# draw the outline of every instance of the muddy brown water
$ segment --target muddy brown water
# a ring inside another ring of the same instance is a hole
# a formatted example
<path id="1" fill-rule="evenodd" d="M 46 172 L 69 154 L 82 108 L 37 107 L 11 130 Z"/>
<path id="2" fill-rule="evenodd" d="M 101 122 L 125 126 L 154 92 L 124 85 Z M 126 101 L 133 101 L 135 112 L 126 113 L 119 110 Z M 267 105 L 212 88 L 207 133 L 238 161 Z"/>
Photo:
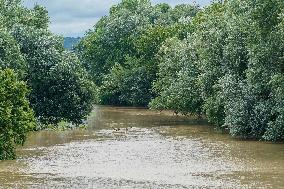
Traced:
<path id="1" fill-rule="evenodd" d="M 218 133 L 204 121 L 174 116 L 167 113 L 155 112 L 143 109 L 106 107 L 96 107 L 88 122 L 89 127 L 85 130 L 76 130 L 60 132 L 52 131 L 43 131 L 30 134 L 25 146 L 17 149 L 18 159 L 14 161 L 0 161 L 0 188 L 98 188 L 114 189 L 121 188 L 125 189 L 144 188 L 150 189 L 169 188 L 269 188 L 275 189 L 284 187 L 284 145 L 252 141 L 241 141 L 234 139 L 227 135 Z"/>

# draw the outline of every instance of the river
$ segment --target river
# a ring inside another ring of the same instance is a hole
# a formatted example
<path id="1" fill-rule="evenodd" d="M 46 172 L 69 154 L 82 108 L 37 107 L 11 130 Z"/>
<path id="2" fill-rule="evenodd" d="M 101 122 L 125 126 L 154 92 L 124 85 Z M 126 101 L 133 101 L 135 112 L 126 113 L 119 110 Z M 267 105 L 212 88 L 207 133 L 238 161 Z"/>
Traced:
<path id="1" fill-rule="evenodd" d="M 84 130 L 79 129 L 66 131 L 45 131 L 30 133 L 25 145 L 17 149 L 18 159 L 13 161 L 0 161 L 0 188 L 81 188 L 131 189 L 140 188 L 154 189 L 171 188 L 230 188 L 234 189 L 241 188 L 269 188 L 273 189 L 284 188 L 284 145 L 253 141 L 244 141 L 231 138 L 229 135 L 218 133 L 204 121 L 173 115 L 167 112 L 157 112 L 144 109 L 109 107 L 96 107 L 88 120 L 88 128 Z"/>

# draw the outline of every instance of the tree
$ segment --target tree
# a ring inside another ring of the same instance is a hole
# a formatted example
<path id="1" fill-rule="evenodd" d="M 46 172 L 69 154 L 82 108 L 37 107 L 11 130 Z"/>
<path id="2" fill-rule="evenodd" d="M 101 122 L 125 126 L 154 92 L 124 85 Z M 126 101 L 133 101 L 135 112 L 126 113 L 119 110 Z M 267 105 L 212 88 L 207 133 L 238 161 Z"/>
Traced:
<path id="1" fill-rule="evenodd" d="M 21 79 L 22 79 L 27 72 L 27 66 L 23 56 L 22 57 L 19 46 L 12 36 L 4 29 L 0 29 L 0 67 L 1 69 L 5 69 L 7 68 L 14 69 L 16 73 L 17 72 Z"/>
<path id="2" fill-rule="evenodd" d="M 176 38 L 169 39 L 161 48 L 159 54 L 159 68 L 158 77 L 154 84 L 154 89 L 158 95 L 150 104 L 150 107 L 157 109 L 166 109 L 175 111 L 177 113 L 201 115 L 202 113 L 202 102 L 201 93 L 199 89 L 198 82 L 198 78 L 200 71 L 198 68 L 197 59 L 198 61 L 197 55 L 194 48 L 194 44 L 190 42 L 192 41 L 190 37 L 188 39 L 182 41 Z"/>
<path id="3" fill-rule="evenodd" d="M 105 104 L 134 105 L 146 106 L 153 97 L 151 89 L 151 84 L 156 78 L 156 74 L 158 70 L 158 63 L 156 55 L 164 41 L 169 37 L 177 36 L 181 38 L 185 38 L 189 29 L 186 27 L 181 27 L 185 24 L 184 20 L 189 19 L 198 12 L 199 8 L 195 6 L 183 5 L 173 8 L 166 4 L 161 4 L 152 6 L 149 0 L 125 0 L 110 9 L 110 15 L 103 18 L 95 25 L 94 29 L 88 32 L 77 47 L 77 51 L 81 60 L 96 84 L 101 88 L 101 103 Z M 128 86 L 124 85 L 128 80 Z M 133 100 L 126 99 L 127 96 Z M 139 100 L 138 97 L 145 98 Z M 114 86 L 110 86 L 111 82 Z M 117 82 L 122 82 L 121 85 Z M 122 91 L 122 84 L 124 86 Z M 132 62 L 134 65 L 130 65 Z M 141 87 L 147 87 L 142 89 Z"/>
<path id="4" fill-rule="evenodd" d="M 49 123 L 57 123 L 62 120 L 75 123 L 76 124 L 80 124 L 92 110 L 95 97 L 94 94 L 95 90 L 95 86 L 92 81 L 89 80 L 86 72 L 83 68 L 78 59 L 74 54 L 67 52 L 62 53 L 62 60 L 57 64 L 52 66 L 49 71 L 49 75 L 44 82 L 46 85 L 45 91 L 40 91 L 45 93 L 44 97 L 36 100 L 43 100 L 44 98 L 44 103 L 39 104 L 35 110 L 37 110 L 38 116 L 41 117 Z"/>
<path id="5" fill-rule="evenodd" d="M 21 0 L 0 0 L 0 5 L 1 19 L 5 26 L 9 29 L 13 28 L 16 25 L 24 25 L 28 27 L 32 27 L 40 29 L 48 29 L 49 21 L 48 13 L 46 9 L 44 7 L 37 5 L 32 9 L 24 8 L 21 4 Z"/>
<path id="6" fill-rule="evenodd" d="M 10 69 L 6 69 L 4 70 L 0 70 L 0 160 L 7 159 L 14 159 L 15 157 L 14 148 L 15 150 L 15 144 L 23 144 L 26 138 L 26 133 L 30 131 L 34 128 L 35 124 L 34 114 L 29 105 L 27 97 L 28 92 L 29 92 L 25 83 L 17 79 L 17 75 Z"/>
<path id="7" fill-rule="evenodd" d="M 224 5 L 220 3 L 214 3 L 209 6 L 200 12 L 193 20 L 195 28 L 196 44 L 198 44 L 197 48 L 197 52 L 199 61 L 200 72 L 199 79 L 199 84 L 203 101 L 203 110 L 207 117 L 209 121 L 214 124 L 218 127 L 221 127 L 224 123 L 225 116 L 224 111 L 224 102 L 220 95 L 220 91 L 219 80 L 224 74 L 222 69 L 223 63 L 223 48 L 225 44 L 226 34 L 224 31 L 225 26 L 224 15 Z"/>
<path id="8" fill-rule="evenodd" d="M 123 64 L 125 63 L 126 57 L 136 55 L 136 50 L 134 46 L 134 40 L 142 31 L 150 26 L 151 8 L 149 0 L 124 0 L 119 4 L 111 8 L 109 16 L 103 18 L 95 25 L 94 30 L 89 31 L 79 44 L 78 49 L 80 59 L 93 78 L 97 85 L 101 85 L 102 80 L 104 75 L 108 74 L 111 69 L 116 63 Z"/>
<path id="9" fill-rule="evenodd" d="M 283 128 L 279 127 L 279 121 L 282 117 L 281 109 L 277 108 L 282 99 L 278 96 L 283 86 L 276 84 L 280 80 L 274 78 L 281 78 L 282 73 L 279 63 L 281 64 L 283 55 L 283 41 L 281 39 L 283 35 L 279 33 L 283 19 L 280 15 L 283 11 L 284 3 L 281 1 L 268 1 L 258 0 L 253 3 L 250 1 L 240 1 L 236 0 L 226 4 L 227 11 L 226 12 L 228 40 L 225 50 L 225 58 L 230 66 L 222 82 L 225 100 L 225 108 L 226 114 L 225 125 L 230 129 L 230 133 L 234 136 L 246 138 L 250 138 L 276 140 L 283 138 Z M 274 129 L 275 135 L 272 134 L 272 125 L 278 129 Z"/>
<path id="10" fill-rule="evenodd" d="M 45 123 L 57 123 L 62 120 L 73 122 L 77 124 L 82 122 L 82 119 L 90 112 L 94 98 L 94 85 L 88 78 L 87 73 L 75 55 L 71 53 L 66 52 L 63 47 L 62 38 L 58 37 L 43 29 L 32 29 L 21 26 L 15 28 L 12 32 L 14 37 L 17 39 L 21 47 L 21 51 L 25 56 L 29 66 L 27 79 L 29 86 L 33 89 L 30 95 L 30 101 L 37 118 Z"/>
<path id="11" fill-rule="evenodd" d="M 124 66 L 117 64 L 112 68 L 110 73 L 104 77 L 103 84 L 100 90 L 100 99 L 102 104 L 122 105 L 139 106 L 146 106 L 150 100 L 152 96 L 151 91 L 151 81 L 150 77 L 152 77 L 150 71 L 142 64 L 144 64 L 143 60 L 129 57 L 127 61 Z"/>
<path id="12" fill-rule="evenodd" d="M 119 105 L 140 105 L 144 106 L 150 101 L 150 107 L 161 110 L 167 109 L 186 114 L 206 115 L 208 121 L 219 128 L 228 130 L 233 137 L 275 141 L 284 139 L 283 112 L 283 95 L 284 49 L 283 22 L 284 0 L 241 0 L 217 1 L 202 9 L 195 5 L 179 5 L 173 8 L 166 4 L 151 5 L 149 0 L 125 0 L 110 9 L 110 15 L 103 18 L 97 23 L 93 30 L 89 31 L 80 43 L 77 49 L 84 66 L 99 87 L 99 98 L 101 103 Z"/>
<path id="13" fill-rule="evenodd" d="M 283 72 L 283 14 L 284 1 L 273 0 L 269 1 L 262 0 L 250 1 L 233 0 L 224 2 L 214 3 L 202 10 L 193 18 L 186 43 L 178 40 L 170 40 L 166 46 L 161 48 L 162 56 L 160 56 L 158 78 L 154 85 L 154 89 L 159 95 L 150 103 L 151 107 L 158 109 L 170 109 L 176 112 L 191 113 L 197 111 L 202 112 L 200 106 L 210 122 L 221 128 L 228 129 L 233 137 L 260 139 L 276 141 L 283 140 L 284 135 L 283 130 Z M 193 49 L 188 52 L 184 49 Z"/>
<path id="14" fill-rule="evenodd" d="M 91 110 L 95 96 L 94 91 L 95 87 L 82 65 L 79 61 L 75 54 L 64 51 L 63 42 L 62 38 L 51 33 L 48 29 L 49 22 L 48 13 L 44 7 L 36 6 L 32 9 L 24 8 L 21 4 L 21 0 L 0 0 L 0 102 L 0 159 L 11 159 L 15 157 L 14 149 L 16 144 L 23 144 L 25 140 L 27 132 L 31 130 L 35 125 L 35 115 L 38 122 L 49 123 L 57 123 L 62 120 L 79 124 Z M 29 107 L 30 103 L 34 111 Z M 30 94 L 27 88 L 31 89 Z"/>

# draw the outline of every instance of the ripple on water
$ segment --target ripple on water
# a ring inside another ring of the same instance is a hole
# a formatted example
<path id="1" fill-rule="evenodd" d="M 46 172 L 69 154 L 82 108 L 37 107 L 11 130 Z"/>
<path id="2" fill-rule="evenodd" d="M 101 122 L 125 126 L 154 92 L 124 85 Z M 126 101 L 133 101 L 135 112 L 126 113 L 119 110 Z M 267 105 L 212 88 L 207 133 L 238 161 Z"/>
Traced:
<path id="1" fill-rule="evenodd" d="M 228 188 L 236 188 L 239 184 L 237 180 L 227 179 L 223 175 L 246 169 L 241 163 L 233 162 L 220 155 L 226 150 L 213 143 L 211 146 L 205 145 L 200 140 L 184 139 L 177 139 L 161 136 L 155 129 L 137 128 L 133 128 L 124 135 L 120 132 L 114 132 L 110 130 L 101 130 L 96 133 L 101 139 L 104 135 L 107 140 L 88 140 L 80 142 L 72 142 L 67 144 L 44 148 L 45 155 L 37 157 L 32 157 L 26 160 L 29 168 L 28 173 L 37 175 L 44 178 L 48 175 L 55 175 L 60 178 L 68 178 L 75 181 L 80 178 L 91 181 L 97 184 L 107 185 L 114 182 L 120 184 L 124 183 L 125 187 L 135 185 L 149 185 L 174 188 L 179 187 L 210 187 L 221 188 L 225 183 Z"/>
<path id="2" fill-rule="evenodd" d="M 267 146 L 253 142 L 245 142 L 233 140 L 226 135 L 215 134 L 210 128 L 202 124 L 197 126 L 193 121 L 186 121 L 184 117 L 174 117 L 168 114 L 154 113 L 148 110 L 138 109 L 98 108 L 96 113 L 97 117 L 92 118 L 92 123 L 95 127 L 85 131 L 73 131 L 61 133 L 47 132 L 35 133 L 28 141 L 25 147 L 19 150 L 21 157 L 16 161 L 0 162 L 0 187 L 9 188 L 103 188 L 112 189 L 123 188 L 127 189 L 140 188 L 231 188 L 280 188 L 284 185 L 283 154 L 283 147 L 272 145 Z"/>

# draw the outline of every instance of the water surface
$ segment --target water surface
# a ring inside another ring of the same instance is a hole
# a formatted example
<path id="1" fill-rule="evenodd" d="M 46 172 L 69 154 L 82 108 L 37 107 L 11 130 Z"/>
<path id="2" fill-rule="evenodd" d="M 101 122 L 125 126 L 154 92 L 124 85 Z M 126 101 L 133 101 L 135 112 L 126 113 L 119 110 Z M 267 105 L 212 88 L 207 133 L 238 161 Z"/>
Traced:
<path id="1" fill-rule="evenodd" d="M 101 188 L 114 189 L 121 188 L 125 189 L 144 188 L 233 188 L 284 188 L 284 145 L 251 141 L 241 141 L 233 139 L 228 135 L 218 133 L 204 121 L 175 116 L 168 113 L 161 113 L 142 109 L 106 107 L 96 107 L 88 122 L 88 130 L 76 130 L 60 132 L 46 131 L 31 133 L 25 145 L 17 150 L 18 160 L 0 162 L 0 188 Z"/>

